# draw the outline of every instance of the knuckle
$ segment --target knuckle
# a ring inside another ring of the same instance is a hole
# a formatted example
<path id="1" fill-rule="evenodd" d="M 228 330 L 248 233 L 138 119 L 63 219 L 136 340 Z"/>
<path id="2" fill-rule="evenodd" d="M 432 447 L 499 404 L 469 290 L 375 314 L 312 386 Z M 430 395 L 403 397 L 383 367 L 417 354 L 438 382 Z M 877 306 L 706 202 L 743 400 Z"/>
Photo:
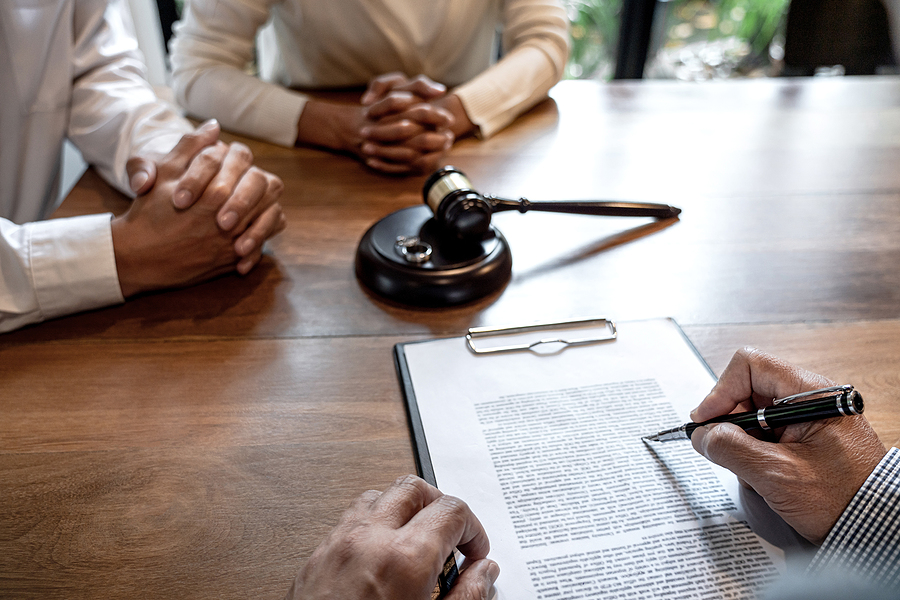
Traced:
<path id="1" fill-rule="evenodd" d="M 377 490 L 371 489 L 364 492 L 359 496 L 359 500 L 366 502 L 371 502 L 377 500 L 381 495 L 383 493 Z"/>
<path id="2" fill-rule="evenodd" d="M 401 72 L 396 71 L 383 74 L 376 77 L 374 81 L 383 82 L 387 82 L 402 78 Z"/>
<path id="3" fill-rule="evenodd" d="M 256 187 L 259 187 L 265 189 L 268 185 L 268 178 L 265 172 L 258 168 L 259 167 L 251 166 L 245 174 L 244 177 L 248 179 L 248 183 L 250 183 Z"/>
<path id="4" fill-rule="evenodd" d="M 279 177 L 274 175 L 269 175 L 268 178 L 269 189 L 269 193 L 276 197 L 280 197 L 284 190 L 284 184 L 283 180 Z"/>
<path id="5" fill-rule="evenodd" d="M 195 161 L 201 169 L 205 170 L 210 169 L 217 169 L 220 167 L 223 157 L 220 147 L 207 147 L 199 153 L 195 159 Z"/>
<path id="6" fill-rule="evenodd" d="M 454 496 L 447 495 L 443 495 L 434 501 L 442 518 L 449 522 L 460 522 L 464 523 L 467 520 L 470 510 L 466 502 Z"/>
<path id="7" fill-rule="evenodd" d="M 206 190 L 206 194 L 209 199 L 214 205 L 219 206 L 225 202 L 232 194 L 232 190 L 223 182 L 214 182 L 209 185 Z"/>
<path id="8" fill-rule="evenodd" d="M 249 147 L 242 143 L 238 142 L 232 142 L 230 150 L 235 157 L 242 162 L 249 164 L 253 162 L 253 154 Z"/>
<path id="9" fill-rule="evenodd" d="M 420 489 L 424 485 L 428 485 L 420 478 L 412 474 L 407 474 L 397 478 L 393 484 L 400 487 L 407 487 L 411 489 Z"/>
<path id="10" fill-rule="evenodd" d="M 183 135 L 181 139 L 182 142 L 195 143 L 202 138 L 202 133 L 198 130 L 200 129 L 196 129 Z"/>
<path id="11" fill-rule="evenodd" d="M 413 97 L 411 93 L 406 91 L 393 91 L 389 94 L 388 99 L 389 103 L 392 108 L 398 108 L 405 107 L 411 101 Z"/>
<path id="12" fill-rule="evenodd" d="M 737 353 L 749 361 L 757 359 L 761 357 L 762 353 L 758 348 L 748 345 L 739 349 Z"/>

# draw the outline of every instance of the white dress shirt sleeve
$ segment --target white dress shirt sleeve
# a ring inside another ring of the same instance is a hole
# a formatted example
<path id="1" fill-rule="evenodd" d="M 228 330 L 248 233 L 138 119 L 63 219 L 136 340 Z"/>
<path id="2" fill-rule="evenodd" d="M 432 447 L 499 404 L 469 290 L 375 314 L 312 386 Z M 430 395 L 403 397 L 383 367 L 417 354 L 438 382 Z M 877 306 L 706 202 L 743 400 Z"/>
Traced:
<path id="1" fill-rule="evenodd" d="M 161 157 L 170 151 L 184 134 L 193 130 L 192 125 L 171 106 L 158 98 L 146 78 L 146 69 L 134 35 L 130 13 L 122 0 L 112 0 L 105 4 L 105 10 L 97 10 L 94 2 L 80 2 L 75 4 L 75 14 L 72 97 L 67 136 L 79 149 L 87 162 L 94 166 L 105 180 L 127 195 L 133 196 L 127 181 L 126 164 L 130 157 L 140 155 Z"/>
<path id="2" fill-rule="evenodd" d="M 0 218 L 0 332 L 10 331 L 28 324 L 76 312 L 93 309 L 122 302 L 123 298 L 118 281 L 110 227 L 111 214 L 101 214 L 17 225 Z"/>
<path id="3" fill-rule="evenodd" d="M 145 78 L 143 62 L 134 37 L 130 14 L 123 0 L 62 0 L 56 5 L 42 5 L 51 17 L 56 10 L 57 19 L 18 19 L 7 24 L 16 28 L 16 43 L 31 40 L 57 50 L 27 74 L 29 81 L 53 83 L 45 86 L 52 97 L 35 99 L 39 117 L 26 113 L 21 119 L 31 119 L 18 149 L 34 168 L 22 177 L 39 174 L 43 181 L 57 172 L 63 128 L 67 136 L 106 180 L 130 196 L 126 167 L 127 159 L 140 154 L 153 158 L 166 154 L 192 126 L 168 105 L 158 99 Z M 122 302 L 112 239 L 111 214 L 17 224 L 0 218 L 0 333 L 51 318 Z M 38 193 L 18 199 L 27 204 L 45 201 Z M 19 112 L 4 114 L 4 118 L 15 119 Z M 49 182 L 30 187 L 52 188 Z M 38 47 L 21 51 L 41 52 Z M 58 125 L 60 132 L 49 131 Z"/>

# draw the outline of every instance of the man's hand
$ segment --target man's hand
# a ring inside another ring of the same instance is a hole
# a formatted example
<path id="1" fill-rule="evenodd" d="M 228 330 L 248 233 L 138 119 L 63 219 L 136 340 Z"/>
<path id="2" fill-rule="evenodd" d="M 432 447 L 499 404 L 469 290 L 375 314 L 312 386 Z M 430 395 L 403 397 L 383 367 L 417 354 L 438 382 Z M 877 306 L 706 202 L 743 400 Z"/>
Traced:
<path id="1" fill-rule="evenodd" d="M 215 219 L 222 230 L 240 233 L 235 227 L 238 223 L 247 223 L 247 217 L 257 209 L 252 194 L 258 189 L 244 185 L 243 194 L 234 194 L 241 179 L 253 166 L 253 155 L 245 145 L 238 143 L 227 145 L 217 140 L 220 130 L 218 122 L 213 119 L 204 123 L 184 140 L 195 153 L 172 195 L 172 203 L 176 208 L 187 209 L 207 191 L 224 199 Z M 147 194 L 155 183 L 157 176 L 157 164 L 166 157 L 142 157 L 131 157 L 126 166 L 132 189 L 137 195 Z M 235 243 L 235 251 L 241 256 L 248 256 L 261 249 L 262 242 L 276 232 L 267 233 L 264 224 L 257 223 L 250 234 L 241 236 Z M 267 177 L 267 185 L 281 186 L 273 175 L 263 172 Z M 253 264 L 244 270 L 237 269 L 245 274 Z"/>
<path id="2" fill-rule="evenodd" d="M 185 136 L 169 154 L 158 162 L 145 159 L 135 159 L 129 163 L 129 175 L 138 190 L 146 193 L 137 197 L 128 212 L 112 221 L 113 242 L 122 293 L 127 297 L 145 291 L 193 284 L 235 270 L 244 275 L 260 260 L 263 241 L 284 229 L 285 221 L 281 206 L 276 202 L 283 188 L 282 182 L 275 176 L 252 166 L 252 155 L 247 147 L 237 143 L 229 145 L 217 141 L 218 125 L 213 122 Z"/>
<path id="3" fill-rule="evenodd" d="M 490 545 L 481 524 L 463 501 L 442 493 L 419 478 L 410 475 L 394 482 L 385 492 L 369 491 L 361 495 L 342 517 L 337 526 L 319 546 L 300 571 L 287 595 L 286 600 L 318 600 L 338 597 L 347 600 L 429 600 L 446 557 L 457 547 L 468 558 L 459 577 L 446 600 L 458 600 L 489 597 L 491 587 L 499 574 L 498 564 L 486 558 Z"/>
<path id="4" fill-rule="evenodd" d="M 757 439 L 733 424 L 715 424 L 696 429 L 691 438 L 695 449 L 710 460 L 734 472 L 744 484 L 755 490 L 791 526 L 811 542 L 821 543 L 851 500 L 886 452 L 877 436 L 863 416 L 851 416 L 788 426 L 776 434 L 774 442 Z M 699 422 L 730 413 L 748 411 L 771 405 L 774 399 L 835 385 L 827 379 L 789 364 L 773 356 L 751 348 L 744 348 L 736 353 L 711 392 L 691 414 L 692 421 Z"/>

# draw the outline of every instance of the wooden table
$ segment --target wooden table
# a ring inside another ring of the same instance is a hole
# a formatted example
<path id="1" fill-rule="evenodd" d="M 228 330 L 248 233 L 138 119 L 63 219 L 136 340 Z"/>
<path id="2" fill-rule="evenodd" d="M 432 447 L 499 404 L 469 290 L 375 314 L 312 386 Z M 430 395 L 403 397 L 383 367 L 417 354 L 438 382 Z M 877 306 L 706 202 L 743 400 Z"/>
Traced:
<path id="1" fill-rule="evenodd" d="M 289 229 L 270 244 L 270 253 L 248 277 L 228 276 L 190 289 L 149 295 L 109 309 L 61 319 L 0 337 L 0 598 L 279 598 L 302 563 L 355 495 L 415 469 L 404 407 L 390 352 L 396 342 L 461 334 L 470 326 L 606 315 L 620 320 L 674 316 L 717 373 L 739 345 L 753 344 L 862 390 L 870 420 L 887 445 L 900 443 L 900 244 L 900 78 L 746 81 L 710 84 L 565 82 L 514 126 L 488 141 L 462 140 L 448 157 L 485 193 L 536 200 L 606 198 L 667 202 L 684 209 L 680 221 L 661 225 L 645 220 L 529 214 L 499 214 L 494 221 L 509 240 L 514 258 L 513 279 L 503 291 L 476 303 L 450 309 L 412 309 L 380 301 L 360 287 L 353 273 L 354 248 L 368 226 L 391 211 L 420 203 L 423 177 L 395 178 L 371 173 L 354 161 L 313 150 L 283 149 L 252 141 L 259 164 L 283 177 Z M 127 203 L 88 172 L 57 215 L 126 209 Z"/>

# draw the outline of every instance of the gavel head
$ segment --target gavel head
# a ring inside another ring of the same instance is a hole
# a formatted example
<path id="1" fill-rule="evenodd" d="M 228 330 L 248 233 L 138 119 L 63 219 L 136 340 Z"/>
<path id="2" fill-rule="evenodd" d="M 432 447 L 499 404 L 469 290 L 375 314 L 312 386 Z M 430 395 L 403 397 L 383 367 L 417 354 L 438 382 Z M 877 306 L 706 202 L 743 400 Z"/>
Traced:
<path id="1" fill-rule="evenodd" d="M 492 206 L 486 198 L 474 189 L 465 174 L 451 166 L 446 166 L 433 173 L 426 181 L 423 188 L 423 201 L 430 207 L 437 221 L 445 231 L 464 239 L 482 238 L 490 229 Z"/>

